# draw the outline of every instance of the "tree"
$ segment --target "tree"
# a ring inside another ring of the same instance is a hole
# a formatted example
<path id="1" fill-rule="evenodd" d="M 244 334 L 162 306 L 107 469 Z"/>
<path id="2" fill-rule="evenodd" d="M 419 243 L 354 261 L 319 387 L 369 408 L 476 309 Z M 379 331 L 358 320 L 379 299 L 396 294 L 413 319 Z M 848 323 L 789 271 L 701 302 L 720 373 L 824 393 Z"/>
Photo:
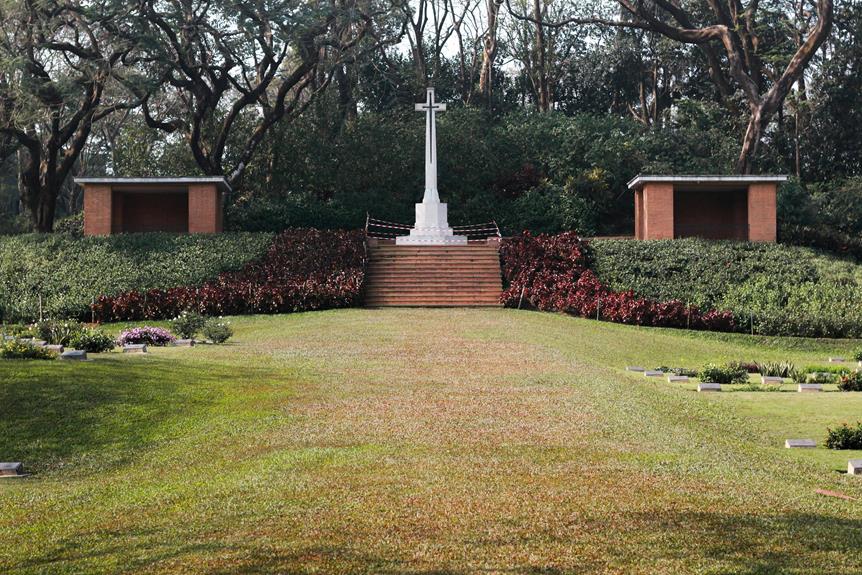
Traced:
<path id="1" fill-rule="evenodd" d="M 514 17 L 544 26 L 557 27 L 574 24 L 589 24 L 635 28 L 657 32 L 675 41 L 703 46 L 708 56 L 718 44 L 724 51 L 727 71 L 743 94 L 749 109 L 749 116 L 736 167 L 738 173 L 750 173 L 766 126 L 783 104 L 790 91 L 831 31 L 833 19 L 833 0 L 813 0 L 816 22 L 808 29 L 808 34 L 786 61 L 781 61 L 771 68 L 762 56 L 769 41 L 776 38 L 786 41 L 786 35 L 776 31 L 777 22 L 784 11 L 795 12 L 794 6 L 775 12 L 766 14 L 762 21 L 758 18 L 765 9 L 759 0 L 750 0 L 746 6 L 739 0 L 700 0 L 684 3 L 667 0 L 616 0 L 624 11 L 625 18 L 575 17 L 549 22 L 515 11 L 507 4 Z M 711 74 L 718 87 L 727 83 L 722 70 L 714 70 L 715 58 L 710 58 Z"/>
<path id="2" fill-rule="evenodd" d="M 143 90 L 131 71 L 133 42 L 118 40 L 117 32 L 129 26 L 128 11 L 122 2 L 106 2 L 87 6 L 61 1 L 17 0 L 0 4 L 0 18 L 4 22 L 0 36 L 0 135 L 0 156 L 18 151 L 21 202 L 29 210 L 35 230 L 49 233 L 53 228 L 58 196 L 81 154 L 96 122 L 119 110 L 134 107 L 139 103 L 124 87 L 135 85 L 137 90 Z"/>
<path id="3" fill-rule="evenodd" d="M 393 4 L 371 0 L 322 0 L 314 3 L 297 0 L 234 2 L 211 0 L 141 0 L 139 33 L 148 39 L 147 59 L 151 75 L 161 78 L 162 90 L 144 99 L 143 112 L 149 126 L 170 133 L 182 133 L 200 170 L 207 175 L 223 175 L 232 186 L 238 186 L 252 158 L 274 124 L 296 118 L 329 86 L 338 68 L 383 45 L 398 42 L 402 32 L 388 20 Z"/>

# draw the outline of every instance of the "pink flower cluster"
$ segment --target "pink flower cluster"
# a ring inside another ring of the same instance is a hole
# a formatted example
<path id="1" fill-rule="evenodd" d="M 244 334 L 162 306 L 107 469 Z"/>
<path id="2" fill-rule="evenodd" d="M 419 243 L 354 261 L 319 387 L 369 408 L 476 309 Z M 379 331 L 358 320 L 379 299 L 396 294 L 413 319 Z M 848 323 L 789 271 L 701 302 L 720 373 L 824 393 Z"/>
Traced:
<path id="1" fill-rule="evenodd" d="M 163 328 L 146 326 L 123 330 L 117 340 L 117 345 L 122 346 L 132 344 L 145 344 L 153 346 L 164 346 L 174 342 L 176 338 L 167 330 Z"/>

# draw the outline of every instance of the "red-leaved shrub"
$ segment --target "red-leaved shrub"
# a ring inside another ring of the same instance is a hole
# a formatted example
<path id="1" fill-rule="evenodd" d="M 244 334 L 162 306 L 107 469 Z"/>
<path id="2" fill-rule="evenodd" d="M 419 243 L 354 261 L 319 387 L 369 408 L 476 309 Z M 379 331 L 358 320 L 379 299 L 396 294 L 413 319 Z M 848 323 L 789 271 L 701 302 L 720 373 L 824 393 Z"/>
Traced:
<path id="1" fill-rule="evenodd" d="M 504 277 L 508 286 L 502 295 L 501 302 L 508 307 L 531 307 L 545 311 L 560 311 L 579 316 L 596 318 L 619 323 L 651 326 L 684 327 L 717 331 L 733 331 L 734 319 L 732 312 L 711 310 L 703 312 L 678 300 L 659 302 L 636 296 L 633 291 L 615 292 L 606 288 L 590 268 L 591 261 L 588 244 L 573 232 L 551 235 L 534 236 L 526 232 L 520 235 L 504 240 L 501 246 L 501 259 Z"/>
<path id="2" fill-rule="evenodd" d="M 281 313 L 353 306 L 359 301 L 364 275 L 364 237 L 361 231 L 329 231 L 310 229 L 290 229 L 278 235 L 263 258 L 245 265 L 241 270 L 222 273 L 215 279 L 196 287 L 187 286 L 127 292 L 112 296 L 100 296 L 92 307 L 98 321 L 119 321 L 145 319 L 171 318 L 186 310 L 214 316 L 259 313 Z"/>

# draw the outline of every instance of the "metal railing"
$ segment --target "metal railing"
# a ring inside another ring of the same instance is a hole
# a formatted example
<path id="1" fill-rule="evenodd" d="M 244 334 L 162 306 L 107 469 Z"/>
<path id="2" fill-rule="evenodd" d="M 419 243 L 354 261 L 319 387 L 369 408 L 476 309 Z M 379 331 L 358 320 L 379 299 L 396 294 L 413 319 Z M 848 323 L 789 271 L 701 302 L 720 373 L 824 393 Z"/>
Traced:
<path id="1" fill-rule="evenodd" d="M 409 235 L 412 225 L 376 219 L 367 214 L 365 230 L 366 238 L 372 238 L 380 240 L 393 240 L 400 236 Z M 495 221 L 485 223 L 457 226 L 453 226 L 453 230 L 456 235 L 467 236 L 469 241 L 484 241 L 490 238 L 500 238 L 501 234 L 498 226 Z"/>

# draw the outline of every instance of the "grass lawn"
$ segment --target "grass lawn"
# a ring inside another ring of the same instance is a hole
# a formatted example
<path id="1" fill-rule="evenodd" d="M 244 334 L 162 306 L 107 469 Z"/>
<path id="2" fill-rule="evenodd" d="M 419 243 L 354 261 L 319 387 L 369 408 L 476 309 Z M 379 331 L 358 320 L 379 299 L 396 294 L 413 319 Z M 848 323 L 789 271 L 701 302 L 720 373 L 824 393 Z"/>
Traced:
<path id="1" fill-rule="evenodd" d="M 824 439 L 827 427 L 862 418 L 862 393 L 695 393 L 689 387 L 622 371 L 625 365 L 700 367 L 703 363 L 733 360 L 790 360 L 799 365 L 823 363 L 829 355 L 848 354 L 855 342 L 831 342 L 635 328 L 549 314 L 503 310 L 354 310 L 233 319 L 236 335 L 229 345 L 155 349 L 146 357 L 111 353 L 86 363 L 0 362 L 0 461 L 23 460 L 34 476 L 0 481 L 0 573 L 526 573 L 744 573 L 862 573 L 862 478 L 844 475 L 848 458 L 862 457 L 862 452 L 783 449 L 786 437 Z M 852 502 L 815 494 L 816 489 L 830 489 L 858 498 Z"/>

